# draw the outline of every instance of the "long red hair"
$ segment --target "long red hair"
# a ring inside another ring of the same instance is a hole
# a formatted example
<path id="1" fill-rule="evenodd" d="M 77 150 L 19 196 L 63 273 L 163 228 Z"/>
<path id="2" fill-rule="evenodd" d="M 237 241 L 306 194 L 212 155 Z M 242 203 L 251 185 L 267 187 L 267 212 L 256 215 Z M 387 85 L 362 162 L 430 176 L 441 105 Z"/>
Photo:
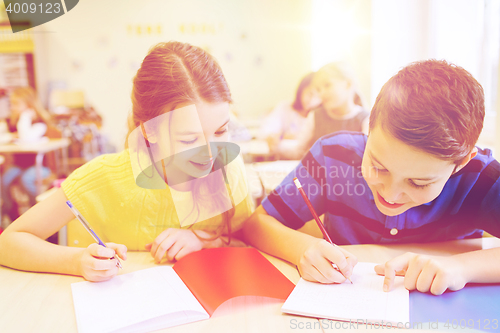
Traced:
<path id="1" fill-rule="evenodd" d="M 199 102 L 213 103 L 232 102 L 230 90 L 220 67 L 215 59 L 201 48 L 185 43 L 172 41 L 165 43 L 159 43 L 150 49 L 133 80 L 133 87 L 131 96 L 132 102 L 132 113 L 129 119 L 129 133 L 143 123 L 160 115 L 173 110 L 179 105 L 192 104 Z M 203 197 L 201 188 L 193 188 L 193 197 L 197 198 L 194 202 L 199 210 L 199 202 L 206 200 L 222 205 L 223 198 L 217 196 L 216 185 L 210 184 L 215 187 L 209 191 L 212 195 L 208 198 Z M 232 209 L 223 213 L 223 225 L 212 239 L 219 237 L 222 233 L 225 225 L 230 238 L 231 230 L 230 220 L 234 213 L 234 204 Z"/>

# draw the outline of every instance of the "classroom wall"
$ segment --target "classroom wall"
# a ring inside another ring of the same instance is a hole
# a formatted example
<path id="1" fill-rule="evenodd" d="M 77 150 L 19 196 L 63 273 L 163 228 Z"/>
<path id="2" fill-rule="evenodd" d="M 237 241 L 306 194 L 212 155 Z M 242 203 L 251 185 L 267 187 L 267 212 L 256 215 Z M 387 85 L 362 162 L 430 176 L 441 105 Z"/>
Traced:
<path id="1" fill-rule="evenodd" d="M 500 1 L 440 0 L 245 0 L 121 0 L 118 7 L 115 0 L 83 0 L 66 15 L 33 29 L 36 48 L 35 55 L 38 85 L 43 99 L 49 83 L 66 82 L 69 89 L 83 89 L 89 102 L 103 115 L 105 132 L 115 146 L 121 149 L 126 132 L 125 119 L 131 109 L 130 96 L 132 78 L 150 46 L 162 41 L 179 40 L 203 47 L 215 56 L 223 69 L 232 91 L 235 109 L 243 120 L 249 121 L 260 118 L 279 101 L 292 98 L 299 80 L 306 73 L 334 60 L 348 60 L 353 66 L 359 81 L 361 92 L 370 109 L 384 83 L 402 67 L 415 60 L 431 58 L 445 58 L 471 71 L 485 87 L 489 113 L 481 140 L 481 145 L 491 147 L 498 143 L 496 127 L 497 85 L 495 74 L 498 66 L 498 49 L 500 29 L 487 22 L 494 21 L 498 23 Z M 318 17 L 331 18 L 322 24 Z"/>
<path id="2" fill-rule="evenodd" d="M 400 69 L 411 62 L 430 58 L 444 59 L 468 70 L 483 86 L 485 93 L 486 116 L 483 131 L 478 143 L 482 147 L 494 148 L 495 145 L 500 145 L 496 129 L 496 115 L 498 111 L 497 98 L 497 79 L 496 74 L 499 62 L 500 42 L 500 2 L 488 0 L 471 1 L 467 0 L 372 0 L 372 47 L 371 100 L 372 106 L 383 84 Z"/>
<path id="3" fill-rule="evenodd" d="M 84 0 L 64 16 L 33 29 L 36 35 L 37 79 L 42 96 L 46 93 L 49 82 L 65 81 L 69 89 L 81 89 L 85 91 L 87 101 L 102 114 L 104 121 L 104 131 L 113 143 L 121 150 L 126 132 L 126 118 L 131 109 L 130 95 L 132 79 L 150 47 L 158 42 L 177 40 L 203 47 L 216 57 L 224 72 L 233 95 L 235 109 L 243 120 L 257 119 L 267 112 L 280 100 L 292 98 L 299 80 L 311 67 L 310 27 L 311 11 L 311 0 L 236 1 L 226 0 L 120 0 L 118 5 L 116 0 Z"/>
<path id="4" fill-rule="evenodd" d="M 348 63 L 352 68 L 356 78 L 358 91 L 364 102 L 366 107 L 369 111 L 371 107 L 372 43 L 372 0 L 312 0 L 311 38 L 312 42 L 312 69 L 317 70 L 327 63 L 334 61 L 343 61 Z"/>

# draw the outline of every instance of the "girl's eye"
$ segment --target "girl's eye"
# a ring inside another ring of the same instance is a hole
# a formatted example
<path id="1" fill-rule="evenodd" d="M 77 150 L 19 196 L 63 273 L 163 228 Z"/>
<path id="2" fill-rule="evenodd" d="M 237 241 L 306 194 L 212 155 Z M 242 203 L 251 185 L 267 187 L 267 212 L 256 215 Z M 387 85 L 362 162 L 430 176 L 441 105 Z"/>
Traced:
<path id="1" fill-rule="evenodd" d="M 180 143 L 188 145 L 190 144 L 194 144 L 192 143 L 196 142 L 197 138 L 194 139 L 189 141 L 185 141 L 179 140 L 179 142 L 182 142 Z"/>
<path id="2" fill-rule="evenodd" d="M 409 184 L 413 187 L 418 189 L 422 189 L 428 187 L 428 186 L 432 184 L 431 183 L 423 185 L 419 185 L 415 183 L 414 182 L 414 181 L 410 179 L 409 182 Z"/>
<path id="3" fill-rule="evenodd" d="M 220 136 L 226 133 L 227 132 L 227 128 L 224 129 L 219 131 L 218 130 L 215 134 L 219 136 Z"/>

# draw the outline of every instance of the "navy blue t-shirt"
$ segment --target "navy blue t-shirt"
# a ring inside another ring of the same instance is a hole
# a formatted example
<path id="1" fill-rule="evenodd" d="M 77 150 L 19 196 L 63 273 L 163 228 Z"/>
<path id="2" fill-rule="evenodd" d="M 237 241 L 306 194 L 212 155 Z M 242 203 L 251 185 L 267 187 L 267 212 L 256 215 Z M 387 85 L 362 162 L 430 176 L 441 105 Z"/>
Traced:
<path id="1" fill-rule="evenodd" d="M 297 229 L 312 219 L 312 215 L 293 182 L 294 177 L 298 178 L 318 214 L 325 214 L 324 224 L 333 242 L 340 245 L 352 244 L 429 242 L 481 237 L 483 230 L 498 237 L 500 236 L 500 165 L 491 155 L 491 151 L 478 149 L 478 154 L 463 168 L 449 178 L 439 196 L 429 203 L 414 207 L 397 216 L 386 216 L 379 211 L 375 204 L 373 195 L 361 173 L 361 163 L 367 140 L 367 136 L 361 133 L 349 132 L 338 132 L 319 139 L 296 167 L 268 197 L 261 204 L 268 214 L 274 217 L 286 226 Z"/>

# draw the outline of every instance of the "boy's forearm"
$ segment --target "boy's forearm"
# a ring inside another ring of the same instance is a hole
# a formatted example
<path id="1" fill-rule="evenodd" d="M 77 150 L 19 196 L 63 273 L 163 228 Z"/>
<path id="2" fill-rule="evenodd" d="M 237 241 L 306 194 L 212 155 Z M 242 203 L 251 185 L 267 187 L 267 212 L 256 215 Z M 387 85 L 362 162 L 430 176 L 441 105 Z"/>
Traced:
<path id="1" fill-rule="evenodd" d="M 467 273 L 467 279 L 469 283 L 496 283 L 500 282 L 500 247 L 491 249 L 475 251 L 460 254 L 453 256 L 457 259 L 459 259 L 464 266 Z"/>
<path id="2" fill-rule="evenodd" d="M 271 216 L 263 214 L 254 213 L 245 223 L 242 231 L 243 241 L 256 248 L 269 254 L 285 260 L 297 265 L 301 257 L 305 251 L 313 242 L 319 241 L 314 237 L 289 228 L 285 226 Z"/>
<path id="3" fill-rule="evenodd" d="M 2 265 L 21 270 L 37 272 L 47 272 L 74 275 L 80 275 L 79 270 L 79 263 L 78 259 L 79 255 L 84 249 L 61 246 L 50 243 L 26 232 L 9 232 L 7 229 L 0 237 L 0 265 Z"/>

